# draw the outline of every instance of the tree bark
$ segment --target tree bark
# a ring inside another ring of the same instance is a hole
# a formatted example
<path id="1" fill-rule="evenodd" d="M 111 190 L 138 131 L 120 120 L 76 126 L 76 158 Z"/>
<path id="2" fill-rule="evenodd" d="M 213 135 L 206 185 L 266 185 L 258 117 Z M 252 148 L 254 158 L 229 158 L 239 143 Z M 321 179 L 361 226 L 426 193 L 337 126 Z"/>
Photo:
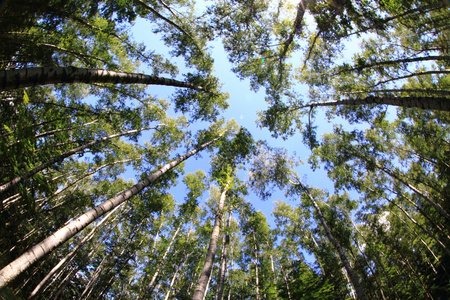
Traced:
<path id="1" fill-rule="evenodd" d="M 259 261 L 258 252 L 257 242 L 256 240 L 254 231 L 252 231 L 254 244 L 254 248 L 255 260 L 254 262 L 255 266 L 255 276 L 256 294 L 256 300 L 261 300 L 261 297 L 259 287 L 259 269 L 258 265 Z"/>
<path id="2" fill-rule="evenodd" d="M 437 74 L 450 74 L 450 69 L 444 69 L 446 70 L 441 70 L 425 71 L 421 72 L 411 73 L 407 75 L 397 77 L 388 79 L 383 81 L 380 81 L 373 85 L 372 88 L 390 82 L 405 79 L 418 76 L 430 75 Z"/>
<path id="3" fill-rule="evenodd" d="M 431 199 L 422 191 L 418 188 L 401 178 L 394 172 L 388 169 L 382 165 L 378 163 L 375 163 L 375 166 L 382 171 L 388 175 L 392 178 L 406 186 L 413 191 L 422 198 L 426 200 L 429 204 L 435 208 L 437 212 L 447 219 L 447 221 L 450 221 L 450 215 L 442 206 Z M 368 161 L 367 158 L 362 158 L 366 161 Z"/>
<path id="4" fill-rule="evenodd" d="M 13 280 L 35 262 L 39 260 L 54 249 L 64 243 L 95 220 L 140 192 L 147 187 L 165 173 L 169 171 L 185 160 L 207 147 L 222 137 L 222 135 L 212 140 L 191 151 L 167 164 L 153 174 L 142 180 L 132 187 L 115 197 L 111 198 L 80 216 L 70 223 L 60 229 L 50 236 L 34 246 L 29 250 L 12 262 L 0 270 L 0 288 L 6 286 L 9 282 Z"/>
<path id="5" fill-rule="evenodd" d="M 375 93 L 385 93 L 383 94 L 390 93 L 414 93 L 433 94 L 445 96 L 450 96 L 450 91 L 444 90 L 430 89 L 424 88 L 426 89 L 405 89 L 399 88 L 401 89 L 388 89 L 372 90 L 362 91 L 346 92 L 343 94 L 350 95 L 364 94 Z"/>
<path id="6" fill-rule="evenodd" d="M 436 56 L 417 57 L 413 58 L 407 58 L 395 60 L 383 61 L 373 62 L 368 64 L 364 64 L 359 66 L 355 66 L 351 68 L 347 69 L 344 68 L 340 71 L 334 74 L 333 76 L 340 75 L 340 74 L 355 71 L 360 71 L 364 69 L 378 66 L 387 65 L 391 65 L 403 63 L 417 62 L 428 61 L 446 61 L 450 60 L 450 56 L 444 55 L 440 55 Z"/>
<path id="7" fill-rule="evenodd" d="M 182 226 L 183 222 L 181 221 L 180 221 L 177 228 L 170 241 L 168 246 L 167 246 L 166 250 L 161 258 L 156 263 L 157 267 L 155 271 L 147 288 L 147 291 L 143 294 L 145 295 L 147 294 L 149 298 L 152 295 L 155 283 L 160 271 L 163 264 L 166 259 L 175 240 Z"/>
<path id="8" fill-rule="evenodd" d="M 312 107 L 328 106 L 351 105 L 355 106 L 358 105 L 373 105 L 377 104 L 382 105 L 390 105 L 402 107 L 411 107 L 423 109 L 427 109 L 441 111 L 450 111 L 450 98 L 438 97 L 421 97 L 417 96 L 405 97 L 390 96 L 386 95 L 387 96 L 368 96 L 364 98 L 360 99 L 351 99 L 335 101 L 317 102 L 295 107 L 292 109 L 314 108 Z"/>
<path id="9" fill-rule="evenodd" d="M 115 247 L 112 252 L 105 256 L 95 271 L 91 279 L 79 298 L 82 299 L 90 299 L 95 298 L 90 295 L 94 292 L 94 288 L 103 272 L 107 263 L 111 264 L 111 261 L 114 257 L 114 263 L 116 263 L 120 266 L 123 262 L 122 257 L 126 252 L 128 247 L 133 241 L 143 224 L 143 221 L 138 224 L 134 225 L 131 231 L 129 236 L 127 237 L 126 242 L 124 246 L 120 248 L 121 250 L 119 254 L 114 250 L 120 250 Z M 105 276 L 111 274 L 111 265 L 109 265 L 107 270 Z M 110 280 L 108 280 L 108 283 L 105 288 L 109 289 Z M 98 289 L 95 289 L 95 292 L 98 292 Z M 102 293 L 103 291 L 99 292 Z M 128 261 L 128 259 L 125 260 Z"/>
<path id="10" fill-rule="evenodd" d="M 280 63 L 285 59 L 287 51 L 288 51 L 290 45 L 291 45 L 296 34 L 300 35 L 302 30 L 301 25 L 301 24 L 303 20 L 306 9 L 305 5 L 303 0 L 300 0 L 297 8 L 296 17 L 293 26 L 292 30 L 288 38 L 283 44 L 283 50 L 281 51 L 280 58 Z"/>
<path id="11" fill-rule="evenodd" d="M 224 237 L 222 254 L 219 269 L 218 280 L 215 299 L 217 300 L 221 300 L 223 299 L 223 295 L 225 278 L 226 269 L 227 265 L 228 251 L 230 240 L 229 232 L 228 231 L 225 237 Z M 231 220 L 232 214 L 230 210 L 227 222 L 227 228 L 229 229 L 231 224 Z"/>
<path id="12" fill-rule="evenodd" d="M 158 126 L 131 130 L 124 132 L 107 136 L 100 139 L 94 140 L 73 149 L 65 152 L 48 160 L 48 161 L 23 174 L 0 186 L 0 194 L 21 182 L 31 177 L 41 171 L 48 168 L 52 165 L 65 159 L 85 149 L 101 143 L 108 140 L 130 134 L 139 132 L 145 130 L 152 129 L 156 129 L 159 125 Z"/>
<path id="13" fill-rule="evenodd" d="M 91 240 L 95 233 L 109 218 L 114 212 L 120 208 L 123 204 L 116 207 L 110 212 L 92 229 L 90 233 L 83 238 L 74 249 L 73 249 L 62 259 L 60 261 L 40 282 L 30 294 L 29 299 L 31 299 L 40 294 L 39 291 L 55 273 L 68 264 L 72 259 L 80 248 L 87 242 Z"/>
<path id="14" fill-rule="evenodd" d="M 181 265 L 177 266 L 176 270 L 173 276 L 167 291 L 165 298 L 165 300 L 168 300 L 170 296 L 173 285 L 174 285 L 178 275 L 179 271 L 183 268 L 186 263 L 188 259 L 191 255 L 192 255 L 193 251 L 186 256 Z M 183 252 L 183 257 L 185 253 L 186 252 Z"/>
<path id="15" fill-rule="evenodd" d="M 234 266 L 233 251 L 233 247 L 231 247 L 231 267 L 229 271 L 229 287 L 227 300 L 231 300 L 232 289 L 233 285 L 233 272 Z"/>
<path id="16" fill-rule="evenodd" d="M 338 241 L 334 238 L 318 204 L 307 188 L 299 180 L 298 183 L 307 195 L 311 201 L 315 209 L 318 214 L 320 222 L 324 228 L 325 231 L 328 238 L 337 251 L 339 255 L 341 261 L 347 273 L 352 285 L 354 288 L 358 299 L 363 300 L 367 300 L 367 296 L 361 286 L 358 278 L 354 272 L 348 260 L 342 247 Z"/>
<path id="17" fill-rule="evenodd" d="M 129 84 L 161 85 L 188 88 L 200 91 L 208 91 L 204 88 L 193 84 L 172 79 L 142 74 L 120 72 L 98 69 L 88 69 L 72 67 L 41 67 L 37 68 L 33 68 L 2 70 L 0 72 L 0 91 L 16 89 L 33 86 L 38 86 L 51 84 L 70 83 L 85 83 L 89 84 L 98 83 Z"/>
<path id="18" fill-rule="evenodd" d="M 284 271 L 281 262 L 280 265 L 280 270 L 285 282 L 287 291 L 288 297 L 289 300 L 293 300 L 292 299 L 290 291 L 289 282 L 287 277 Z"/>
<path id="19" fill-rule="evenodd" d="M 209 280 L 211 274 L 218 242 L 223 211 L 227 192 L 227 187 L 225 187 L 220 197 L 218 209 L 216 213 L 214 226 L 211 235 L 210 242 L 204 265 L 199 278 L 195 287 L 193 297 L 192 295 L 192 300 L 202 300 L 204 296 Z"/>

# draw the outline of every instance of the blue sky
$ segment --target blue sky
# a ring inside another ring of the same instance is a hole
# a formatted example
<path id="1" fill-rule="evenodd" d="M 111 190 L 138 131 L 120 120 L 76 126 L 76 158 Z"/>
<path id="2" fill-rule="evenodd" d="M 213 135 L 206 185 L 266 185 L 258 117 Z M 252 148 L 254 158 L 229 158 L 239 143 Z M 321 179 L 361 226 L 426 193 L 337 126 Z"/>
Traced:
<path id="1" fill-rule="evenodd" d="M 307 159 L 311 153 L 309 149 L 302 144 L 302 138 L 298 134 L 286 140 L 272 138 L 269 131 L 264 128 L 262 129 L 256 126 L 257 112 L 267 109 L 264 90 L 262 88 L 256 93 L 250 89 L 249 80 L 241 80 L 231 71 L 232 67 L 219 40 L 211 43 L 212 55 L 215 61 L 214 66 L 214 75 L 218 77 L 223 85 L 221 90 L 230 94 L 229 107 L 222 115 L 227 120 L 234 119 L 242 126 L 249 130 L 255 140 L 267 140 L 271 146 L 282 147 L 287 149 L 291 155 L 295 153 L 305 164 L 299 167 L 297 171 L 301 177 L 306 179 L 309 185 L 326 189 L 332 192 L 333 186 L 323 170 L 311 171 L 307 163 Z M 169 50 L 162 42 L 157 42 L 159 37 L 151 32 L 151 23 L 145 20 L 138 19 L 133 29 L 133 36 L 136 42 L 143 42 L 149 48 L 166 57 L 170 57 Z M 271 227 L 275 224 L 271 215 L 274 201 L 283 200 L 294 206 L 296 202 L 286 200 L 283 193 L 274 193 L 271 199 L 264 201 L 251 194 L 246 198 L 256 209 L 264 212 Z M 190 158 L 186 163 L 185 168 L 186 174 L 201 169 L 207 174 L 209 170 L 209 155 L 205 151 L 200 158 Z M 174 89 L 161 86 L 151 86 L 148 91 L 156 97 L 169 99 Z M 332 125 L 327 122 L 322 109 L 318 114 L 316 120 L 319 134 L 331 131 Z M 182 184 L 180 178 L 180 184 L 171 190 L 176 200 L 181 203 L 186 195 L 186 187 Z M 182 80 L 182 74 L 186 72 L 184 59 L 180 58 L 175 58 L 171 60 L 178 65 L 181 74 L 176 78 Z M 307 89 L 301 88 L 297 92 L 307 94 Z M 203 201 L 207 199 L 209 193 L 205 193 Z M 140 69 L 146 73 L 144 64 Z M 145 133 L 142 138 L 145 140 Z"/>

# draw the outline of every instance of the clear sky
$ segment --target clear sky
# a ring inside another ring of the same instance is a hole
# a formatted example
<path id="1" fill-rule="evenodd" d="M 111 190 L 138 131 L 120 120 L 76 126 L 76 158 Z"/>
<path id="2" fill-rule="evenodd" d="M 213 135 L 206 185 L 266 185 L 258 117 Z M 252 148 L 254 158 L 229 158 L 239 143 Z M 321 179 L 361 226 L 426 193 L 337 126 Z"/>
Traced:
<path id="1" fill-rule="evenodd" d="M 325 188 L 332 192 L 332 185 L 323 170 L 312 172 L 306 162 L 311 152 L 303 145 L 301 136 L 297 134 L 285 141 L 281 139 L 273 139 L 267 129 L 259 129 L 255 122 L 257 118 L 257 112 L 267 109 L 264 90 L 262 88 L 256 93 L 250 89 L 249 80 L 241 80 L 231 71 L 232 67 L 219 40 L 211 43 L 212 55 L 215 61 L 214 66 L 215 74 L 223 85 L 221 90 L 230 94 L 229 109 L 221 115 L 228 120 L 234 118 L 239 124 L 249 130 L 255 140 L 267 140 L 271 146 L 282 147 L 286 148 L 291 155 L 295 153 L 305 164 L 297 169 L 299 175 L 306 179 L 308 184 L 317 187 Z M 150 31 L 151 24 L 144 20 L 137 20 L 133 30 L 133 36 L 136 41 L 145 43 L 148 48 L 169 57 L 168 50 L 161 41 L 156 43 L 158 37 Z M 274 201 L 284 200 L 292 205 L 297 203 L 287 201 L 282 193 L 275 193 L 271 199 L 263 201 L 251 194 L 246 198 L 258 210 L 262 210 L 267 217 L 269 223 L 273 228 L 274 224 L 271 214 Z M 193 172 L 201 168 L 207 174 L 209 170 L 209 157 L 208 153 L 203 153 L 201 159 L 190 158 L 186 163 L 185 169 L 186 173 Z M 168 99 L 173 92 L 172 88 L 157 86 L 153 86 L 148 89 L 155 96 Z M 318 126 L 319 134 L 331 131 L 332 125 L 326 121 L 323 113 L 319 113 L 316 122 Z M 177 201 L 181 203 L 186 195 L 186 187 L 180 182 L 179 186 L 171 190 Z M 180 70 L 180 75 L 176 78 L 182 80 L 182 75 L 185 70 L 184 60 L 180 58 L 174 58 Z M 142 71 L 146 72 L 145 66 L 142 66 Z M 203 201 L 209 196 L 205 193 Z"/>

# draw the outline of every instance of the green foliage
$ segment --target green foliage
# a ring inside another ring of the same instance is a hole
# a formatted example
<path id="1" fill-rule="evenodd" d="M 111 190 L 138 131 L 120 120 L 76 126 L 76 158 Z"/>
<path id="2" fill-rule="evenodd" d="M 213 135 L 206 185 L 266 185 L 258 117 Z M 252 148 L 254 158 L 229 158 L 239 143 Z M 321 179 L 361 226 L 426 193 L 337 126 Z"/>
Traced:
<path id="1" fill-rule="evenodd" d="M 225 101 L 229 98 L 229 94 L 218 92 L 219 82 L 217 78 L 211 76 L 203 77 L 199 75 L 187 74 L 187 79 L 186 81 L 195 85 L 204 87 L 206 91 L 194 91 L 189 89 L 179 90 L 174 94 L 173 101 L 175 104 L 175 110 L 186 114 L 190 112 L 193 121 L 198 120 L 207 121 L 209 120 L 216 121 L 221 112 L 228 108 L 228 103 Z"/>
<path id="2" fill-rule="evenodd" d="M 291 271 L 289 275 L 292 280 L 289 284 L 289 292 L 284 284 L 279 285 L 280 295 L 283 299 L 295 298 L 293 299 L 337 299 L 341 298 L 340 292 L 336 290 L 334 284 L 322 275 L 317 273 L 303 262 L 301 261 L 293 261 L 290 267 Z"/>
<path id="3" fill-rule="evenodd" d="M 449 100 L 449 11 L 443 0 L 415 1 L 344 1 L 312 0 L 294 4 L 289 1 L 218 1 L 201 8 L 194 1 L 123 1 L 48 1 L 10 0 L 0 8 L 0 69 L 5 70 L 44 66 L 63 66 L 141 72 L 141 66 L 156 76 L 167 74 L 175 79 L 180 69 L 173 57 L 184 57 L 184 81 L 200 87 L 177 89 L 168 101 L 152 96 L 143 86 L 110 84 L 72 84 L 44 86 L 0 92 L 0 201 L 0 268 L 4 266 L 89 209 L 119 194 L 184 152 L 217 138 L 209 147 L 211 168 L 184 175 L 185 196 L 176 200 L 175 189 L 184 173 L 184 164 L 164 174 L 149 187 L 91 225 L 24 272 L 1 291 L 3 297 L 25 299 L 58 262 L 67 259 L 37 294 L 37 299 L 103 299 L 190 298 L 210 242 L 213 221 L 207 207 L 217 213 L 217 201 L 225 190 L 227 198 L 221 222 L 225 224 L 225 210 L 232 216 L 230 226 L 222 229 L 215 261 L 225 252 L 223 240 L 229 242 L 224 298 L 237 299 L 350 299 L 358 281 L 368 299 L 449 299 L 450 247 L 450 152 L 449 111 L 428 109 L 418 98 Z M 305 170 L 299 168 L 300 158 L 267 142 L 255 142 L 252 132 L 223 117 L 229 95 L 221 90 L 220 73 L 213 77 L 214 61 L 209 48 L 214 38 L 222 42 L 236 76 L 249 80 L 252 91 L 265 90 L 268 108 L 259 112 L 258 127 L 268 129 L 272 137 L 305 145 L 311 150 L 310 167 L 325 170 L 335 189 L 325 191 L 321 182 L 306 182 Z M 162 55 L 131 38 L 133 23 L 141 19 L 149 21 L 149 28 L 169 49 L 169 55 Z M 277 201 L 273 211 L 275 228 L 249 195 L 251 189 L 260 200 L 273 200 L 280 189 L 293 204 Z M 218 270 L 214 267 L 205 298 L 212 299 L 217 286 Z M 324 118 L 333 123 L 333 131 L 320 135 Z M 365 105 L 344 105 L 330 102 L 364 99 Z M 54 158 L 54 162 L 33 175 L 23 176 Z M 396 111 L 388 106 L 392 98 L 404 101 Z M 107 139 L 111 135 L 134 131 L 120 138 Z M 82 145 L 104 138 L 108 140 L 86 147 Z M 204 203 L 204 190 L 210 190 L 210 199 Z M 328 106 L 324 115 L 319 106 Z M 78 147 L 76 154 L 66 154 Z M 17 177 L 18 183 L 7 187 Z"/>

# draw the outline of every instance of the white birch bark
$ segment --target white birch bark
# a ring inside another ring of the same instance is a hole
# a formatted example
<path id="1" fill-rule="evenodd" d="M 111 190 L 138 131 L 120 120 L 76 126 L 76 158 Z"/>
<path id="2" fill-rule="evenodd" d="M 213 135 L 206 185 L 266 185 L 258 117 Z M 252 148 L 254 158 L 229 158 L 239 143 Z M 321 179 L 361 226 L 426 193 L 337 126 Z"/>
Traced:
<path id="1" fill-rule="evenodd" d="M 99 69 L 88 69 L 72 67 L 39 67 L 35 68 L 0 70 L 0 90 L 4 91 L 9 90 L 33 86 L 38 86 L 51 84 L 70 83 L 85 83 L 89 84 L 98 83 L 129 84 L 161 85 L 188 88 L 200 91 L 206 91 L 205 88 L 193 84 L 172 79 L 143 74 L 119 72 Z"/>
<path id="2" fill-rule="evenodd" d="M 162 125 L 158 125 L 158 126 L 133 130 L 107 136 L 100 139 L 94 140 L 73 149 L 65 152 L 57 156 L 52 157 L 48 161 L 21 175 L 0 186 L 0 194 L 4 192 L 12 187 L 36 174 L 41 171 L 46 169 L 52 165 L 58 162 L 62 161 L 66 158 L 71 156 L 83 150 L 111 139 L 143 131 L 143 130 L 154 129 Z"/>
<path id="3" fill-rule="evenodd" d="M 50 236 L 34 246 L 12 262 L 0 270 L 0 288 L 5 286 L 35 262 L 39 260 L 54 249 L 64 243 L 101 216 L 110 211 L 122 203 L 126 201 L 143 190 L 165 173 L 169 171 L 185 160 L 212 144 L 222 136 L 220 136 L 212 140 L 191 151 L 167 164 L 146 178 L 140 181 L 134 186 L 113 198 L 107 200 L 103 203 L 90 210 L 73 221 L 60 229 Z"/>
<path id="4" fill-rule="evenodd" d="M 212 271 L 214 260 L 215 255 L 217 248 L 223 211 L 227 192 L 227 187 L 225 187 L 221 194 L 218 207 L 215 218 L 215 222 L 213 228 L 208 249 L 203 268 L 196 285 L 193 296 L 192 295 L 192 300 L 202 300 L 207 290 L 207 286 L 209 285 L 209 281 Z"/>

